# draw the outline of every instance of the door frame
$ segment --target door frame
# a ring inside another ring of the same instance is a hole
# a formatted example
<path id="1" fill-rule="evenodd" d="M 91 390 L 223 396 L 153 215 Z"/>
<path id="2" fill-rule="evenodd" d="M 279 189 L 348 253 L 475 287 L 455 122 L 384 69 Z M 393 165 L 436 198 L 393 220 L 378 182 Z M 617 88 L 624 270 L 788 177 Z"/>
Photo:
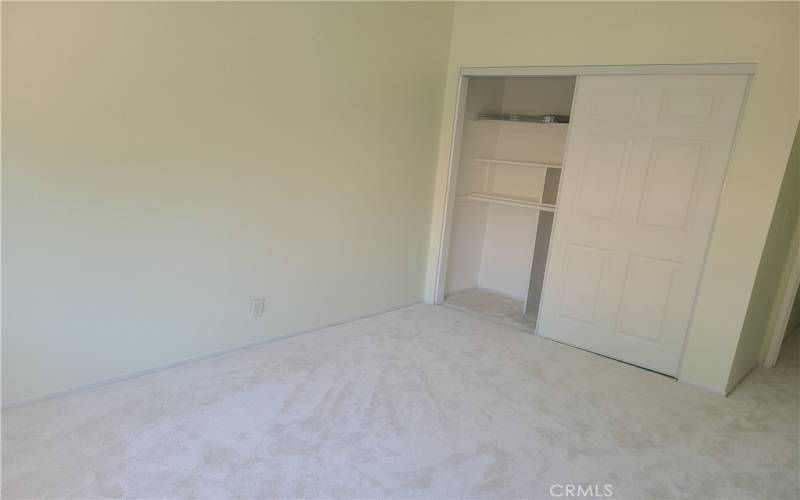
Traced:
<path id="1" fill-rule="evenodd" d="M 786 282 L 781 294 L 774 304 L 774 321 L 768 335 L 763 365 L 767 367 L 774 367 L 777 363 L 782 344 L 786 334 L 791 332 L 786 331 L 796 297 L 800 292 L 800 251 L 795 250 L 793 256 L 786 264 L 789 271 Z M 800 221 L 796 221 L 795 233 L 792 239 L 792 248 L 797 249 L 800 244 Z"/>
<path id="2" fill-rule="evenodd" d="M 441 304 L 444 298 L 447 264 L 454 211 L 456 185 L 460 155 L 464 116 L 469 81 L 470 77 L 554 76 L 625 75 L 678 75 L 743 74 L 752 75 L 756 72 L 757 63 L 733 63 L 731 64 L 683 64 L 548 66 L 478 67 L 459 67 L 455 107 L 450 140 L 446 180 L 445 185 L 441 188 L 436 188 L 439 193 L 443 192 L 442 221 L 437 233 L 431 238 L 439 242 L 431 258 L 434 259 L 434 265 L 429 267 L 434 276 L 427 275 L 426 303 Z M 558 217 L 555 217 L 551 235 L 557 231 Z"/>

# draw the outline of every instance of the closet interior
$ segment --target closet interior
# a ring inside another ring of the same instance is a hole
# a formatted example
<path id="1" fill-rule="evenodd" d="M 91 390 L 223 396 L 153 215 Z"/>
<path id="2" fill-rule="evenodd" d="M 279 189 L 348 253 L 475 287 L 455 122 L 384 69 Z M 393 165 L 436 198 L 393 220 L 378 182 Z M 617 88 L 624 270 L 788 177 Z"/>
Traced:
<path id="1" fill-rule="evenodd" d="M 549 244 L 558 199 L 558 191 L 576 77 L 471 77 L 469 81 L 461 136 L 454 209 L 447 263 L 444 304 L 464 310 L 529 331 L 535 331 Z"/>

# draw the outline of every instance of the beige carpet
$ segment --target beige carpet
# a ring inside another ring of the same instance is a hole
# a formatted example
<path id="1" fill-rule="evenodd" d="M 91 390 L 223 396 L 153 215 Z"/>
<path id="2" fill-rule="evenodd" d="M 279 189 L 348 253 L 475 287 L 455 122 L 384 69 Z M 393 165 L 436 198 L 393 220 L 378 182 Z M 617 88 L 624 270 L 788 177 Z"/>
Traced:
<path id="1" fill-rule="evenodd" d="M 63 497 L 262 497 L 547 498 L 552 484 L 610 485 L 615 498 L 798 498 L 798 342 L 793 338 L 777 368 L 756 370 L 728 399 L 708 394 L 655 374 L 574 349 L 447 308 L 419 305 L 390 313 L 3 413 L 2 498 Z"/>
<path id="2" fill-rule="evenodd" d="M 482 289 L 474 288 L 452 294 L 445 298 L 444 305 L 467 312 L 517 328 L 531 332 L 535 331 L 537 317 L 535 312 L 523 313 L 523 302 L 487 291 Z"/>

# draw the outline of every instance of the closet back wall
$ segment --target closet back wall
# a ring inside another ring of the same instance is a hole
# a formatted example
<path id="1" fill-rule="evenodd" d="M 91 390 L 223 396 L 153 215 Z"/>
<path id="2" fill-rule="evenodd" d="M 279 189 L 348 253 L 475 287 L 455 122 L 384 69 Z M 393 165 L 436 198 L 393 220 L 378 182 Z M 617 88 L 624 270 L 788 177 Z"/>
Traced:
<path id="1" fill-rule="evenodd" d="M 2 24 L 3 190 L 3 403 L 8 404 L 414 302 L 422 297 L 433 179 L 452 6 L 447 4 L 361 3 L 4 3 Z M 249 302 L 254 296 L 267 298 L 264 318 L 249 318 Z"/>

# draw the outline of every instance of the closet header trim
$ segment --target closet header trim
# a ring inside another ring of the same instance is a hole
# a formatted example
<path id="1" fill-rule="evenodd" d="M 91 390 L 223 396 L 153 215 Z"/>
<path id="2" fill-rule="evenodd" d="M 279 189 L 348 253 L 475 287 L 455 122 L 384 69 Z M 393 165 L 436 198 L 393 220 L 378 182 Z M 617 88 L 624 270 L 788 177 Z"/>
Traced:
<path id="1" fill-rule="evenodd" d="M 564 76 L 587 75 L 645 75 L 668 74 L 755 74 L 758 65 L 754 63 L 736 63 L 734 64 L 667 64 L 645 65 L 600 65 L 578 66 L 526 66 L 504 67 L 460 67 L 460 76 Z"/>

